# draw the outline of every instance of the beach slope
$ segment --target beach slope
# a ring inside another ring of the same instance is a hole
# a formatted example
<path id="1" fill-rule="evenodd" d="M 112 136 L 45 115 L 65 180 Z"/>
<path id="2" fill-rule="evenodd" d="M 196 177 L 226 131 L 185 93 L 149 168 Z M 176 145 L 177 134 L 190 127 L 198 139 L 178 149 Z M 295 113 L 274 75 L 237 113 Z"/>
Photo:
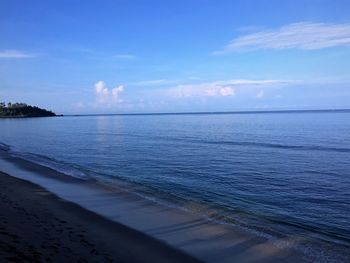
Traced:
<path id="1" fill-rule="evenodd" d="M 41 187 L 26 181 L 12 177 L 0 171 L 0 262 L 196 262 L 198 261 L 175 249 L 171 248 L 165 244 L 140 232 L 104 218 L 79 206 L 61 199 Z"/>

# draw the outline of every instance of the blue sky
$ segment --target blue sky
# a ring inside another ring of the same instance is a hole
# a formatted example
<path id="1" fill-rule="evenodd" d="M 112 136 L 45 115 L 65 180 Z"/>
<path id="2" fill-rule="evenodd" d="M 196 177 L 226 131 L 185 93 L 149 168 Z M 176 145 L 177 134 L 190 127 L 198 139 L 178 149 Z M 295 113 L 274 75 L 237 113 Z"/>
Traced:
<path id="1" fill-rule="evenodd" d="M 51 109 L 60 113 L 104 113 L 212 111 L 282 109 L 350 108 L 350 1 L 325 0 L 291 1 L 248 1 L 180 0 L 174 1 L 116 1 L 30 1 L 0 0 L 0 101 L 21 101 Z"/>

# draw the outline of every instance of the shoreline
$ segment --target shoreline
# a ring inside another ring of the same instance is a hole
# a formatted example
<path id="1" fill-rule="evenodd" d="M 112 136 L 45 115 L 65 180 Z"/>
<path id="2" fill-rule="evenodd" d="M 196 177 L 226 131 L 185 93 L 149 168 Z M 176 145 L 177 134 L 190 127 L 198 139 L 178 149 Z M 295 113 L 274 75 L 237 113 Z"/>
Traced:
<path id="1" fill-rule="evenodd" d="M 0 116 L 0 119 L 20 119 L 37 118 L 44 118 L 59 117 L 63 117 L 66 115 L 60 114 L 59 115 L 51 116 L 27 116 L 25 115 L 21 116 L 23 115 L 9 116 Z"/>
<path id="2" fill-rule="evenodd" d="M 21 261 L 32 262 L 140 262 L 200 262 L 193 258 L 175 249 L 144 234 L 117 223 L 109 220 L 69 202 L 64 201 L 41 187 L 27 181 L 21 180 L 4 173 L 0 172 L 0 250 L 0 262 L 17 262 Z"/>
<path id="3" fill-rule="evenodd" d="M 298 241 L 287 239 L 283 240 L 273 241 L 235 227 L 214 222 L 195 214 L 164 206 L 142 198 L 124 190 L 112 191 L 108 187 L 91 182 L 70 177 L 48 168 L 12 156 L 1 150 L 0 159 L 0 170 L 15 177 L 29 181 L 46 189 L 60 198 L 76 204 L 82 209 L 90 211 L 106 219 L 123 225 L 152 237 L 176 249 L 184 252 L 200 260 L 207 262 L 295 262 L 296 258 L 300 262 L 308 262 L 303 254 L 288 245 Z"/>

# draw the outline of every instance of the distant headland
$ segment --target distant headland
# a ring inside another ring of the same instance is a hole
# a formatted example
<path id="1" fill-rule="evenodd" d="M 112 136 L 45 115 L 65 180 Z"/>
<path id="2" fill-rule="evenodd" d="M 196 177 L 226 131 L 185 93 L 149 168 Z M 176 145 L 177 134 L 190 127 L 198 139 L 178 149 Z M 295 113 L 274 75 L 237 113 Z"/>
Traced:
<path id="1" fill-rule="evenodd" d="M 24 103 L 7 103 L 1 102 L 0 105 L 0 118 L 16 118 L 37 117 L 46 117 L 59 116 L 54 113 L 54 112 L 34 106 L 28 105 Z"/>

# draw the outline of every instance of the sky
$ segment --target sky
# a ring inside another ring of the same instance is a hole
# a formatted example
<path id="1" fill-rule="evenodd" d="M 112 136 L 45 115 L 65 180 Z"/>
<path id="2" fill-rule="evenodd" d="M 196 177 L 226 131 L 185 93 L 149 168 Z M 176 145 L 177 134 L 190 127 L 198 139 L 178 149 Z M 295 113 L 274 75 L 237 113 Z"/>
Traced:
<path id="1" fill-rule="evenodd" d="M 213 0 L 138 0 L 88 1 L 68 0 L 50 1 L 0 0 L 0 101 L 22 102 L 46 108 L 64 114 L 226 111 L 251 110 L 326 109 L 350 108 L 350 0 L 262 0 L 258 1 L 248 0 L 235 1 Z"/>

